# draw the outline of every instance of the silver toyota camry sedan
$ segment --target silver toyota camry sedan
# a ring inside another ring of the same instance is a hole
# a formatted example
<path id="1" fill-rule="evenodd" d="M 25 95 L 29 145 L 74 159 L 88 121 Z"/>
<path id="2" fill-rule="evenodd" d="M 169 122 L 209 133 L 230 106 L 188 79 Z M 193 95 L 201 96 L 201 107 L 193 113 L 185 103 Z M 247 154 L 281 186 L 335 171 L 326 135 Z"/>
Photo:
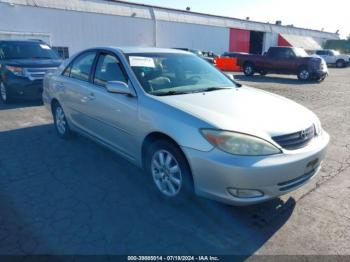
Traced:
<path id="1" fill-rule="evenodd" d="M 60 138 L 68 138 L 72 132 L 82 134 L 120 154 L 137 165 L 144 168 L 152 183 L 161 196 L 172 201 L 187 199 L 192 192 L 196 194 L 234 205 L 245 205 L 258 203 L 290 192 L 300 187 L 315 177 L 324 158 L 329 138 L 316 115 L 304 107 L 288 99 L 260 90 L 240 85 L 207 62 L 193 54 L 177 50 L 153 48 L 127 48 L 101 47 L 83 51 L 64 63 L 57 71 L 49 73 L 44 80 L 43 99 L 47 108 L 52 112 L 57 133 Z"/>

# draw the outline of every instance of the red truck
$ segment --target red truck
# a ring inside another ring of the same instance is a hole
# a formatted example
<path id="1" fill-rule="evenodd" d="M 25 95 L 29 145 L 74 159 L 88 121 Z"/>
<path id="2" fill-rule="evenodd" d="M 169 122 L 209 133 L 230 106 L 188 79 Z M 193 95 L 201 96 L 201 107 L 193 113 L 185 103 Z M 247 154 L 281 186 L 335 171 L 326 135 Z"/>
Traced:
<path id="1" fill-rule="evenodd" d="M 263 55 L 242 54 L 238 56 L 237 65 L 243 68 L 244 75 L 251 76 L 255 73 L 260 73 L 261 75 L 265 75 L 269 73 L 280 74 L 286 74 L 297 75 L 298 79 L 303 81 L 310 80 L 314 80 L 321 81 L 325 79 L 328 74 L 328 69 L 326 63 L 322 58 L 315 56 L 309 56 L 303 48 L 287 47 L 270 47 L 267 53 Z"/>

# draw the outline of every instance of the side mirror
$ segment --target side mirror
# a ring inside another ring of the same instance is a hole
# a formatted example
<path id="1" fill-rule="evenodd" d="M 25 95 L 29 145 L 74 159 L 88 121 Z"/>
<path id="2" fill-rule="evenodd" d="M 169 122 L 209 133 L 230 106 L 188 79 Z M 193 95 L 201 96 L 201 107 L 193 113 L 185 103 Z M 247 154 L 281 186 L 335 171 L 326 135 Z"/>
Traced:
<path id="1" fill-rule="evenodd" d="M 131 91 L 130 90 L 129 86 L 125 83 L 120 81 L 108 81 L 106 85 L 106 88 L 108 92 L 113 93 L 129 95 L 133 95 Z"/>

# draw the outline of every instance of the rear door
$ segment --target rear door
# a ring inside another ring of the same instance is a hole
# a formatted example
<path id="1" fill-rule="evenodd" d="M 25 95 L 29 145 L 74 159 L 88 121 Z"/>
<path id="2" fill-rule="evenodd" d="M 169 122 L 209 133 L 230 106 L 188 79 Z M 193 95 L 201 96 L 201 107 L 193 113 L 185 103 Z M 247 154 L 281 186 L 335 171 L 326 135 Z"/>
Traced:
<path id="1" fill-rule="evenodd" d="M 56 88 L 61 91 L 61 95 L 60 100 L 65 111 L 66 115 L 73 124 L 78 127 L 85 131 L 89 131 L 88 121 L 88 117 L 84 105 L 89 97 L 89 90 L 91 74 L 94 62 L 96 58 L 97 51 L 86 51 L 75 58 L 70 64 L 63 72 L 62 76 L 56 84 Z"/>
<path id="2" fill-rule="evenodd" d="M 293 51 L 289 48 L 273 48 L 269 51 L 268 55 L 268 59 L 266 59 L 266 63 L 267 65 L 268 71 L 279 73 L 289 73 L 294 72 L 294 70 L 297 65 L 297 59 Z"/>
<path id="3" fill-rule="evenodd" d="M 84 102 L 83 109 L 88 116 L 88 123 L 91 133 L 100 140 L 112 146 L 122 153 L 130 158 L 136 155 L 135 131 L 138 127 L 138 102 L 137 97 L 121 94 L 109 93 L 106 88 L 107 81 L 120 81 L 129 85 L 129 88 L 132 88 L 131 84 L 125 71 L 117 56 L 113 53 L 105 51 L 101 51 L 98 56 L 92 77 L 91 84 L 87 86 L 87 95 L 88 99 Z"/>

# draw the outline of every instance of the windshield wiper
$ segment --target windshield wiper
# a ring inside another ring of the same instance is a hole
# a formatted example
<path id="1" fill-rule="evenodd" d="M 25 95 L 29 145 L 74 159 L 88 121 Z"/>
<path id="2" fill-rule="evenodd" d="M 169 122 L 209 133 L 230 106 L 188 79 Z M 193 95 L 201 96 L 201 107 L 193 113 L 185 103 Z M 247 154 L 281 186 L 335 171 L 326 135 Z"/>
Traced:
<path id="1" fill-rule="evenodd" d="M 193 92 L 177 91 L 166 91 L 168 92 L 153 93 L 151 94 L 158 96 L 168 96 L 173 95 L 188 94 Z"/>
<path id="2" fill-rule="evenodd" d="M 36 56 L 30 58 L 33 59 L 54 59 L 50 57 L 44 57 L 38 56 L 34 57 Z"/>
<path id="3" fill-rule="evenodd" d="M 194 91 L 194 92 L 198 93 L 203 92 L 209 92 L 214 91 L 227 89 L 231 89 L 232 88 L 217 87 L 211 87 L 203 89 L 202 89 Z"/>

